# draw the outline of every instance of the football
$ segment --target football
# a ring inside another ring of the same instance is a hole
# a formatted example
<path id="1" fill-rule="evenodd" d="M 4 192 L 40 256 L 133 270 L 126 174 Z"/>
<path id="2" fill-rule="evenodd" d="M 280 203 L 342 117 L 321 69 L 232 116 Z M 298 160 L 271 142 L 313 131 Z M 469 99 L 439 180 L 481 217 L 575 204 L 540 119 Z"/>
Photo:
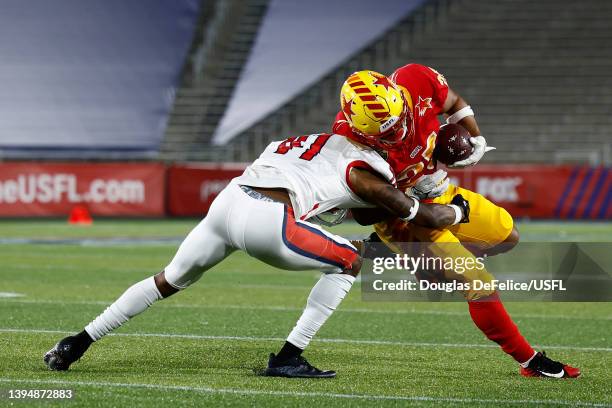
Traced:
<path id="1" fill-rule="evenodd" d="M 434 154 L 435 159 L 447 165 L 449 165 L 461 160 L 465 159 L 471 155 L 473 148 L 469 140 L 471 135 L 469 133 L 465 128 L 458 124 L 445 124 L 440 127 L 438 134 Z"/>

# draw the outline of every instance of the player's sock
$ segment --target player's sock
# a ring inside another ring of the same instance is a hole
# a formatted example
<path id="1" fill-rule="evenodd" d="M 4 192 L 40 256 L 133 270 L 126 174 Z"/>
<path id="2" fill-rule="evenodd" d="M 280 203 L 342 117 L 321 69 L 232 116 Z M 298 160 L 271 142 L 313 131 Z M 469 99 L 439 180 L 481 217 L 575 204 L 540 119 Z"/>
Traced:
<path id="1" fill-rule="evenodd" d="M 308 298 L 306 307 L 296 325 L 288 336 L 287 341 L 297 348 L 302 350 L 306 348 L 313 337 L 337 307 L 347 294 L 355 280 L 355 276 L 344 274 L 328 274 L 322 276 L 310 293 Z"/>
<path id="2" fill-rule="evenodd" d="M 277 358 L 282 361 L 287 360 L 296 357 L 300 356 L 302 354 L 303 350 L 294 345 L 288 341 L 287 340 L 281 349 L 277 354 L 276 357 Z"/>
<path id="3" fill-rule="evenodd" d="M 162 296 L 157 288 L 153 276 L 135 284 L 129 288 L 112 304 L 101 314 L 94 320 L 85 327 L 85 330 L 94 341 L 98 340 L 102 337 L 118 327 L 134 316 L 144 311 L 154 302 L 162 298 Z"/>
<path id="4" fill-rule="evenodd" d="M 79 343 L 87 347 L 93 343 L 94 339 L 84 330 L 74 336 Z"/>
<path id="5" fill-rule="evenodd" d="M 534 351 L 533 355 L 527 360 L 521 363 L 519 363 L 523 368 L 527 368 L 532 360 L 533 360 L 533 358 L 537 356 L 537 353 L 538 352 Z"/>
<path id="6" fill-rule="evenodd" d="M 520 332 L 505 309 L 497 293 L 495 293 L 487 297 L 473 301 L 468 301 L 469 309 L 471 317 L 478 328 L 491 340 L 499 344 L 504 351 L 515 359 L 519 364 L 524 363 L 531 359 L 536 353 Z"/>

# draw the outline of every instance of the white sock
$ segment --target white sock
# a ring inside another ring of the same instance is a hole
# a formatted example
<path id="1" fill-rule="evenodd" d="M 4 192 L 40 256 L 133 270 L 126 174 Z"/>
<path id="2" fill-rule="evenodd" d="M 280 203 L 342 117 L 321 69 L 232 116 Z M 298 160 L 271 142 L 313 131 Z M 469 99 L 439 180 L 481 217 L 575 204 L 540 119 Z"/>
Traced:
<path id="1" fill-rule="evenodd" d="M 525 362 L 519 364 L 524 368 L 527 368 L 529 364 L 532 360 L 537 354 L 535 351 L 531 358 L 530 358 Z"/>
<path id="2" fill-rule="evenodd" d="M 344 274 L 328 274 L 322 276 L 313 288 L 308 298 L 306 308 L 286 340 L 301 349 L 305 349 L 313 337 L 337 307 L 347 294 L 355 280 L 355 276 Z"/>
<path id="3" fill-rule="evenodd" d="M 134 316 L 144 311 L 154 302 L 162 298 L 160 293 L 155 284 L 154 277 L 150 277 L 133 285 L 129 288 L 112 304 L 101 314 L 84 328 L 93 340 L 98 340 L 127 321 Z"/>

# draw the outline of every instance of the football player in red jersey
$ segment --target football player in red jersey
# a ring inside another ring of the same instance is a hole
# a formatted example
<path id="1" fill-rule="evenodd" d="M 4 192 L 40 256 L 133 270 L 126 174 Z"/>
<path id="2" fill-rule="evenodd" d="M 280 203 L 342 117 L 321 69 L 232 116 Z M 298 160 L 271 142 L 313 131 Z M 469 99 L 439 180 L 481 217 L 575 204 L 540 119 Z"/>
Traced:
<path id="1" fill-rule="evenodd" d="M 352 211 L 355 217 L 362 225 L 375 223 L 375 232 L 369 240 L 382 241 L 395 252 L 402 252 L 402 248 L 395 243 L 409 242 L 457 243 L 457 245 L 441 245 L 432 250 L 439 256 L 469 257 L 497 254 L 509 250 L 518 242 L 519 236 L 510 214 L 481 195 L 449 183 L 444 170 L 437 170 L 433 156 L 439 126 L 438 115 L 445 114 L 447 123 L 458 123 L 469 131 L 474 149 L 471 156 L 450 166 L 459 168 L 476 165 L 490 149 L 479 128 L 472 109 L 460 95 L 449 87 L 445 77 L 434 69 L 418 64 L 409 64 L 397 69 L 389 78 L 402 89 L 406 108 L 402 118 L 390 126 L 380 125 L 381 119 L 376 116 L 377 107 L 386 101 L 371 99 L 368 87 L 389 87 L 389 79 L 372 71 L 358 71 L 348 78 L 341 91 L 341 111 L 337 114 L 332 130 L 353 140 L 364 143 L 376 136 L 381 140 L 401 141 L 391 146 L 379 145 L 396 174 L 398 188 L 425 201 L 446 205 L 455 194 L 461 194 L 470 204 L 472 211 L 471 221 L 444 229 L 433 229 L 410 225 L 394 217 L 381 217 L 378 210 Z M 471 317 L 480 330 L 520 364 L 520 373 L 525 376 L 578 377 L 581 370 L 551 360 L 541 353 L 537 353 L 524 338 L 508 314 L 495 291 L 471 290 L 465 293 Z M 490 282 L 493 278 L 487 270 L 475 268 L 462 273 L 461 280 Z M 441 271 L 444 279 L 451 280 L 457 276 L 454 271 Z"/>

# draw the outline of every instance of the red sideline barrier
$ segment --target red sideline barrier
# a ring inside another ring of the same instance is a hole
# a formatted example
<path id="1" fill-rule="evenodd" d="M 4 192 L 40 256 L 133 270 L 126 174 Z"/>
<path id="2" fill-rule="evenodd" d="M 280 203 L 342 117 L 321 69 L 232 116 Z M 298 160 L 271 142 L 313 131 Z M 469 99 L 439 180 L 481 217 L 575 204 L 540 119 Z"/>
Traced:
<path id="1" fill-rule="evenodd" d="M 229 183 L 231 179 L 241 174 L 246 166 L 246 164 L 214 164 L 210 165 L 175 165 L 170 167 L 168 173 L 168 209 L 169 215 L 178 216 L 202 216 L 206 214 L 210 205 L 219 192 Z"/>
<path id="2" fill-rule="evenodd" d="M 105 163 L 0 163 L 0 217 L 15 216 L 48 216 L 67 215 L 75 204 L 85 204 L 92 214 L 110 216 L 164 216 L 164 200 L 167 196 L 167 214 L 175 216 L 202 216 L 207 212 L 211 202 L 232 178 L 242 173 L 245 164 L 175 165 L 167 169 L 160 164 Z M 612 170 L 604 167 L 524 165 L 479 165 L 466 170 L 456 170 L 449 172 L 453 181 L 464 187 L 482 194 L 505 208 L 515 217 L 612 220 Z"/>
<path id="3" fill-rule="evenodd" d="M 76 204 L 84 204 L 93 215 L 112 216 L 164 216 L 164 177 L 165 167 L 161 164 L 101 163 L 54 163 L 13 162 L 0 164 L 0 216 L 58 216 L 67 215 Z"/>
<path id="4" fill-rule="evenodd" d="M 612 181 L 612 173 L 609 168 L 600 167 L 526 165 L 479 165 L 465 170 L 456 170 L 449 172 L 453 181 L 463 187 L 480 193 L 505 208 L 515 217 L 577 219 L 612 219 L 611 199 Z M 227 165 L 187 166 L 174 166 L 170 168 L 168 180 L 169 186 L 169 211 L 171 215 L 189 216 L 205 214 L 213 198 L 232 178 L 240 174 L 245 165 L 235 164 Z"/>
<path id="5" fill-rule="evenodd" d="M 479 165 L 469 169 L 450 171 L 451 180 L 463 187 L 484 195 L 492 201 L 505 208 L 515 217 L 571 219 L 611 219 L 612 215 L 611 201 L 612 197 L 612 173 L 609 168 L 603 167 L 539 165 Z"/>

